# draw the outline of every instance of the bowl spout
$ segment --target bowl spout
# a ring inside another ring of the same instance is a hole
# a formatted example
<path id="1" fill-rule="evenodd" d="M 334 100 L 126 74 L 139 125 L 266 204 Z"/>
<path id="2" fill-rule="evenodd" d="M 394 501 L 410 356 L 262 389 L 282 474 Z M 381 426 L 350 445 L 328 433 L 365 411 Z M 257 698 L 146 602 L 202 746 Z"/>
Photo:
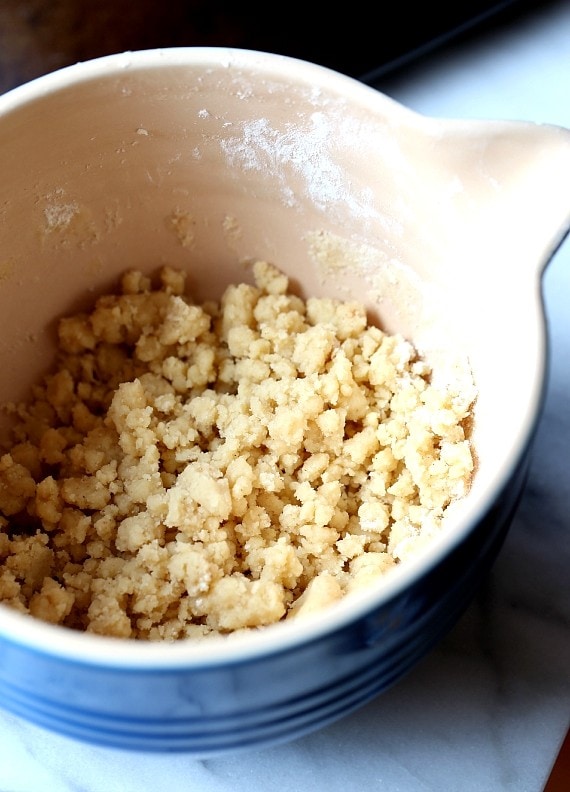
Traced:
<path id="1" fill-rule="evenodd" d="M 427 139 L 433 155 L 427 159 L 437 172 L 430 177 L 438 185 L 433 199 L 438 202 L 446 242 L 448 275 L 453 276 L 457 260 L 470 260 L 472 277 L 501 280 L 506 288 L 521 276 L 540 275 L 570 228 L 570 130 L 555 126 L 513 121 L 509 122 L 432 120 Z"/>

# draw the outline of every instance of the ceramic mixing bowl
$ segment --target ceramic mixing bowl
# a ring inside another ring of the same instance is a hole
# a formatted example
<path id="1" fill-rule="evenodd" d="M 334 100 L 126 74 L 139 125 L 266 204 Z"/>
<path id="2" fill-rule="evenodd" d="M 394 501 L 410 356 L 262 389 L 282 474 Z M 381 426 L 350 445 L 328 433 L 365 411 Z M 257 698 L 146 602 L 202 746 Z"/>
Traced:
<path id="1" fill-rule="evenodd" d="M 357 81 L 312 64 L 263 53 L 213 48 L 191 48 L 121 54 L 65 68 L 0 96 L 0 348 L 2 404 L 20 399 L 53 358 L 53 319 L 85 305 L 112 286 L 126 266 L 150 272 L 163 263 L 189 270 L 196 299 L 219 297 L 226 284 L 250 277 L 242 262 L 265 258 L 281 267 L 304 294 L 359 298 L 382 327 L 408 336 L 439 371 L 472 371 L 477 391 L 472 437 L 477 459 L 472 489 L 452 510 L 445 530 L 416 558 L 400 565 L 379 583 L 315 615 L 275 625 L 231 640 L 159 642 L 113 639 L 54 626 L 0 605 L 0 705 L 48 729 L 98 744 L 144 750 L 183 750 L 200 757 L 277 743 L 312 731 L 348 714 L 399 680 L 445 633 L 468 604 L 501 545 L 524 482 L 526 463 L 543 397 L 546 351 L 540 275 L 570 226 L 570 132 L 530 123 L 444 120 L 421 117 Z"/>

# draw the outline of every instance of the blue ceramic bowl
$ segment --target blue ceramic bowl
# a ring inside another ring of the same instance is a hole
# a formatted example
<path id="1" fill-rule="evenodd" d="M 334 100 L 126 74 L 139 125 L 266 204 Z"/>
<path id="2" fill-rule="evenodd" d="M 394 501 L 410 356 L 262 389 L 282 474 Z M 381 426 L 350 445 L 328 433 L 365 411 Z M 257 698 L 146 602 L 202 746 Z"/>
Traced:
<path id="1" fill-rule="evenodd" d="M 0 97 L 0 245 L 3 276 L 0 281 L 2 402 L 16 400 L 51 358 L 53 318 L 94 298 L 128 265 L 150 271 L 161 261 L 189 269 L 200 298 L 219 295 L 226 283 L 243 278 L 243 260 L 272 259 L 309 293 L 364 299 L 373 318 L 411 338 L 443 374 L 470 370 L 478 390 L 472 434 L 478 462 L 470 494 L 451 508 L 445 529 L 421 555 L 401 564 L 371 589 L 353 594 L 320 613 L 228 639 L 153 643 L 100 637 L 50 625 L 0 605 L 0 706 L 47 728 L 92 743 L 141 750 L 184 751 L 201 757 L 278 743 L 318 729 L 353 711 L 398 681 L 452 627 L 496 557 L 523 487 L 526 464 L 543 397 L 546 355 L 539 276 L 570 226 L 570 136 L 566 130 L 523 123 L 450 121 L 423 118 L 358 82 L 315 65 L 259 52 L 193 48 L 123 54 L 81 64 L 42 78 Z M 172 213 L 191 219 L 191 233 L 173 233 Z"/>

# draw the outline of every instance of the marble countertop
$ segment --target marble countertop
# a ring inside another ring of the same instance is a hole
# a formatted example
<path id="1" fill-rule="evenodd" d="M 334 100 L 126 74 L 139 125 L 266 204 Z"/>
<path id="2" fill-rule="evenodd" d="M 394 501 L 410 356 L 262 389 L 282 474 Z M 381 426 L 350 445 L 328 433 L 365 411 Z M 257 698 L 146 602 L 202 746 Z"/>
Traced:
<path id="1" fill-rule="evenodd" d="M 506 542 L 487 582 L 449 636 L 399 684 L 345 720 L 301 740 L 268 750 L 200 761 L 183 755 L 139 754 L 94 747 L 48 733 L 0 710 L 0 792 L 235 792 L 387 790 L 391 792 L 541 792 L 570 722 L 570 480 L 567 475 L 570 443 L 570 311 L 570 242 L 566 240 L 544 275 L 544 297 L 549 326 L 551 360 L 545 409 L 539 429 L 527 488 Z M 570 126 L 570 5 L 562 2 L 485 36 L 448 48 L 378 85 L 384 92 L 422 113 L 441 116 L 520 119 Z"/>

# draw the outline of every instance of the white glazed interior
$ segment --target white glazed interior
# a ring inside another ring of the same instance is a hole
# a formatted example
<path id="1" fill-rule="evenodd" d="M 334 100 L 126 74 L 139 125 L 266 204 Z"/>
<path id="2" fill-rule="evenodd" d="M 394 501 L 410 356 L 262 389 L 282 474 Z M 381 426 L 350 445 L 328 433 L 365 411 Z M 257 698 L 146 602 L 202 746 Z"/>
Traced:
<path id="1" fill-rule="evenodd" d="M 282 625 L 222 646 L 216 640 L 199 647 L 118 642 L 52 627 L 0 608 L 0 632 L 56 652 L 108 662 L 123 664 L 218 661 L 305 638 L 356 616 L 420 574 L 465 533 L 503 486 L 525 446 L 537 416 L 544 381 L 545 343 L 540 292 L 540 272 L 570 224 L 570 135 L 564 130 L 521 123 L 447 121 L 420 117 L 373 90 L 317 66 L 259 53 L 210 49 L 187 49 L 124 54 L 74 66 L 0 96 L 0 309 L 2 314 L 0 402 L 18 398 L 51 361 L 54 318 L 91 301 L 95 294 L 114 285 L 117 274 L 129 266 L 151 271 L 164 263 L 188 268 L 195 297 L 219 296 L 225 284 L 248 277 L 247 261 L 264 257 L 286 270 L 303 293 L 362 298 L 383 327 L 406 334 L 432 359 L 445 378 L 472 368 L 478 391 L 473 437 L 479 464 L 470 496 L 454 512 L 448 532 L 425 556 L 403 566 L 372 591 L 345 601 L 317 619 Z"/>

